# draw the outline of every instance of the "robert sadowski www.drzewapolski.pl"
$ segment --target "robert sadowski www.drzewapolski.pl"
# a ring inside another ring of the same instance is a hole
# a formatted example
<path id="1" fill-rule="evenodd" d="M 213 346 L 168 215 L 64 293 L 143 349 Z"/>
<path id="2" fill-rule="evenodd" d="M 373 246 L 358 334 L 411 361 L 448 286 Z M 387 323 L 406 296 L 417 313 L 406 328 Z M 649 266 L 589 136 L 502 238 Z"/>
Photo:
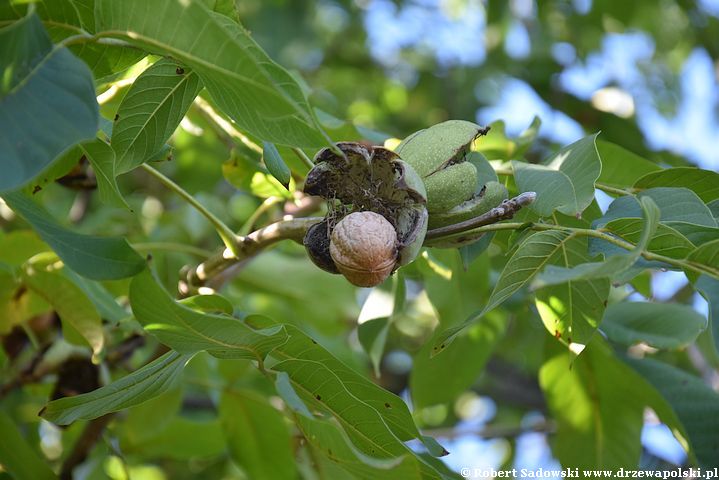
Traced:
<path id="1" fill-rule="evenodd" d="M 684 479 L 690 478 L 708 480 L 719 479 L 719 468 L 704 469 L 700 468 L 679 468 L 668 470 L 632 470 L 620 469 L 615 471 L 611 470 L 581 470 L 577 468 L 567 468 L 559 470 L 551 469 L 509 469 L 505 470 L 470 468 L 465 467 L 459 471 L 464 478 L 650 478 L 666 480 L 673 478 Z"/>

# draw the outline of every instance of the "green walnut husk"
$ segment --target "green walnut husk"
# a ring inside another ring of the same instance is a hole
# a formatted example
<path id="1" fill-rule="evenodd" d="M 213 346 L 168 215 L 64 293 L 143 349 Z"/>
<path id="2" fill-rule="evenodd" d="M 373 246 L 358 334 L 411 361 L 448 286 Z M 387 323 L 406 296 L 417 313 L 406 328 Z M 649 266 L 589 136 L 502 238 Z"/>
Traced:
<path id="1" fill-rule="evenodd" d="M 505 186 L 498 182 L 494 181 L 490 181 L 480 188 L 479 192 L 468 200 L 460 204 L 445 212 L 430 214 L 429 228 L 437 228 L 461 222 L 478 216 L 488 212 L 495 207 L 508 198 L 508 192 Z"/>
<path id="2" fill-rule="evenodd" d="M 351 212 L 371 211 L 381 215 L 394 227 L 397 234 L 397 259 L 394 269 L 413 261 L 419 253 L 427 230 L 428 218 L 426 192 L 424 184 L 418 174 L 394 152 L 380 147 L 373 147 L 351 142 L 337 143 L 344 156 L 339 155 L 329 148 L 319 151 L 315 157 L 315 165 L 308 174 L 304 188 L 305 193 L 322 197 L 328 202 L 328 212 L 324 220 L 312 226 L 305 236 L 303 242 L 312 261 L 323 270 L 333 273 L 339 272 L 329 252 L 330 238 L 335 225 Z"/>
<path id="3" fill-rule="evenodd" d="M 457 120 L 450 120 L 412 134 L 399 144 L 396 151 L 404 161 L 410 164 L 420 174 L 427 191 L 427 206 L 429 214 L 429 228 L 436 228 L 460 222 L 480 215 L 487 212 L 507 198 L 507 190 L 503 185 L 493 182 L 479 184 L 477 167 L 473 163 L 477 154 L 471 151 L 471 145 L 479 137 L 487 133 L 488 129 L 467 121 Z"/>

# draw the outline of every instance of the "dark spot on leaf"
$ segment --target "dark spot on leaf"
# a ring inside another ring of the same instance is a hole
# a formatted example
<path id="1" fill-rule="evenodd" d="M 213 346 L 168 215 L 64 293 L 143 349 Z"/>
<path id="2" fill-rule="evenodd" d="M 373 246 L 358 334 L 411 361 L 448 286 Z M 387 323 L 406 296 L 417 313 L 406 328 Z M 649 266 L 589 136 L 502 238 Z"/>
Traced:
<path id="1" fill-rule="evenodd" d="M 116 114 L 114 117 L 114 121 L 117 121 L 119 118 L 119 114 Z"/>
<path id="2" fill-rule="evenodd" d="M 556 339 L 560 339 L 561 337 L 561 332 L 559 330 L 555 330 L 554 336 Z"/>
<path id="3" fill-rule="evenodd" d="M 42 187 L 38 186 L 40 185 L 35 185 L 32 192 L 33 195 L 42 190 Z"/>
<path id="4" fill-rule="evenodd" d="M 608 304 L 608 301 L 606 300 L 604 300 L 603 304 L 605 308 Z"/>
<path id="5" fill-rule="evenodd" d="M 571 344 L 572 343 L 572 339 L 571 337 L 567 337 L 568 344 L 569 343 Z"/>
<path id="6" fill-rule="evenodd" d="M 449 454 L 450 452 L 443 447 L 440 456 L 445 456 Z"/>
<path id="7" fill-rule="evenodd" d="M 440 345 L 440 349 L 444 349 L 446 345 L 444 343 Z"/>
<path id="8" fill-rule="evenodd" d="M 391 409 L 392 408 L 390 404 L 387 402 L 384 404 L 385 408 Z"/>
<path id="9" fill-rule="evenodd" d="M 319 343 L 313 339 L 312 340 L 311 339 L 312 343 L 316 345 L 317 344 Z"/>
<path id="10" fill-rule="evenodd" d="M 177 67 L 176 70 L 176 74 L 181 75 L 185 73 L 184 69 L 181 67 Z"/>
<path id="11" fill-rule="evenodd" d="M 319 401 L 321 400 L 321 396 L 318 394 L 314 397 Z"/>
<path id="12" fill-rule="evenodd" d="M 332 456 L 330 455 L 332 455 L 332 450 L 330 449 L 328 449 L 328 455 Z"/>

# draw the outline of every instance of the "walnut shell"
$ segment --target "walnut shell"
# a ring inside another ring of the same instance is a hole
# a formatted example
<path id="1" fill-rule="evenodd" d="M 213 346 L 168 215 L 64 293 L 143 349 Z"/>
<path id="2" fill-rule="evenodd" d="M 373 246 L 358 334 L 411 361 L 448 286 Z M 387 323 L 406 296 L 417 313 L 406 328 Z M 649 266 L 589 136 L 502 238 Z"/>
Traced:
<path id="1" fill-rule="evenodd" d="M 390 275 L 397 265 L 398 251 L 397 233 L 391 223 L 381 215 L 370 211 L 352 212 L 338 222 L 331 234 L 330 248 L 330 254 L 338 270 L 354 285 L 364 287 L 370 287 L 380 284 Z"/>

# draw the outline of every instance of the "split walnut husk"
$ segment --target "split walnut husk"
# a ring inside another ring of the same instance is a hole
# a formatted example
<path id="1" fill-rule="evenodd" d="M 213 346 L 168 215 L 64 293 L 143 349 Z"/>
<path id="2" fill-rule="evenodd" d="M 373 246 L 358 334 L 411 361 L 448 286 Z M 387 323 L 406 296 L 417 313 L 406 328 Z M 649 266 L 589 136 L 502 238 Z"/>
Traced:
<path id="1" fill-rule="evenodd" d="M 319 267 L 331 273 L 341 273 L 330 252 L 333 231 L 344 218 L 355 212 L 373 212 L 383 217 L 395 230 L 396 240 L 392 254 L 391 268 L 385 268 L 387 275 L 416 258 L 422 246 L 427 229 L 428 215 L 426 207 L 426 193 L 424 185 L 418 174 L 394 152 L 381 147 L 371 147 L 351 142 L 337 143 L 343 157 L 328 148 L 321 150 L 315 157 L 315 166 L 308 174 L 304 189 L 305 193 L 322 197 L 328 202 L 328 213 L 324 219 L 310 228 L 304 239 L 304 244 L 312 261 Z M 343 229 L 342 240 L 351 244 L 342 246 L 342 251 L 361 252 L 350 242 L 368 242 L 372 235 L 362 229 L 361 223 L 352 222 L 352 229 Z M 377 277 L 373 282 L 380 283 L 384 278 Z M 364 259 L 349 259 L 353 262 Z"/>

